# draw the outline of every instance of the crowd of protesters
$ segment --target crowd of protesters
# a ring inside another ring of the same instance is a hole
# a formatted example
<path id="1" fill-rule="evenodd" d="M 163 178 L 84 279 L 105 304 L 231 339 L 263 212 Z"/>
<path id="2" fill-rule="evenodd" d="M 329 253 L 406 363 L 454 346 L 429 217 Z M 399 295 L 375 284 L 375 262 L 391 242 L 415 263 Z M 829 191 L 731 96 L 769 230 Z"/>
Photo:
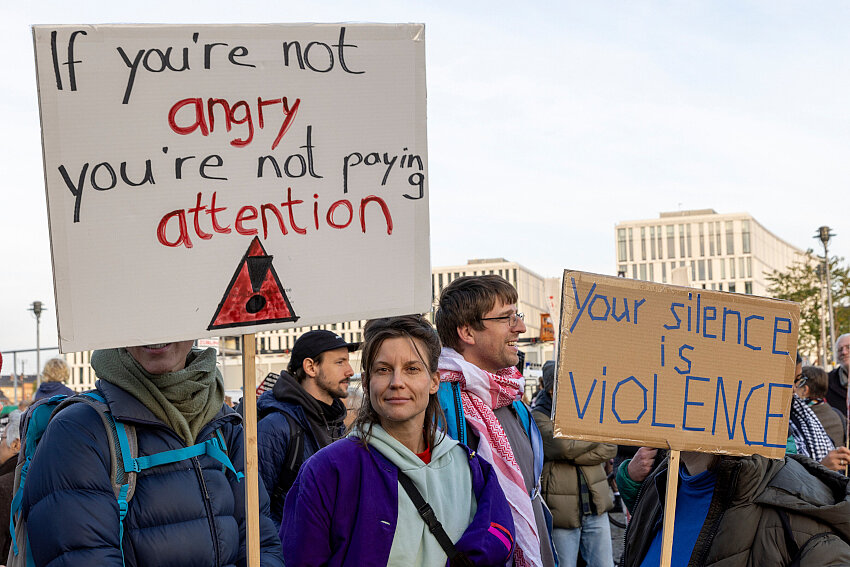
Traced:
<path id="1" fill-rule="evenodd" d="M 261 566 L 366 565 L 433 566 L 483 565 L 611 567 L 659 565 L 668 461 L 662 451 L 644 447 L 608 474 L 617 446 L 555 437 L 551 416 L 556 365 L 550 361 L 543 365 L 541 387 L 529 405 L 522 400 L 525 381 L 520 371 L 518 339 L 526 331 L 515 288 L 499 275 L 460 277 L 442 290 L 434 325 L 417 315 L 370 320 L 365 324 L 363 345 L 349 344 L 331 331 L 311 330 L 297 339 L 287 369 L 257 401 Z M 95 351 L 90 361 L 99 379 L 91 402 L 58 405 L 31 457 L 21 448 L 40 406 L 74 393 L 63 384 L 69 372 L 61 358 L 48 361 L 33 407 L 11 413 L 0 440 L 0 525 L 26 525 L 25 542 L 12 531 L 0 536 L 0 555 L 9 565 L 64 566 L 246 566 L 243 420 L 227 405 L 214 351 L 193 348 L 193 340 Z M 829 374 L 798 359 L 785 460 L 682 452 L 671 565 L 740 567 L 760 565 L 850 565 L 850 511 L 846 411 L 850 334 L 840 336 L 834 348 L 838 367 Z M 613 557 L 609 516 L 614 505 L 612 486 L 618 488 L 630 513 L 622 557 Z M 346 429 L 346 398 L 354 372 L 348 354 L 360 347 L 362 399 L 353 423 Z"/>

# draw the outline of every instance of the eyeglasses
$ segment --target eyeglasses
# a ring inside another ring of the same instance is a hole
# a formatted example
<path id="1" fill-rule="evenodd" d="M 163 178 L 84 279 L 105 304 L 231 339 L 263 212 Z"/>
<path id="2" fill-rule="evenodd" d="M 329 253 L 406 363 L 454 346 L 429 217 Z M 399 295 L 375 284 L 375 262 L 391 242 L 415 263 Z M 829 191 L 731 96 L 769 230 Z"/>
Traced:
<path id="1" fill-rule="evenodd" d="M 798 388 L 802 388 L 806 383 L 808 379 L 808 377 L 802 376 L 803 377 L 798 377 L 796 381 L 794 382 L 794 386 Z"/>
<path id="2" fill-rule="evenodd" d="M 494 317 L 480 318 L 479 321 L 498 320 L 507 320 L 509 327 L 513 328 L 517 325 L 520 320 L 524 320 L 524 313 L 514 313 L 506 316 Z"/>

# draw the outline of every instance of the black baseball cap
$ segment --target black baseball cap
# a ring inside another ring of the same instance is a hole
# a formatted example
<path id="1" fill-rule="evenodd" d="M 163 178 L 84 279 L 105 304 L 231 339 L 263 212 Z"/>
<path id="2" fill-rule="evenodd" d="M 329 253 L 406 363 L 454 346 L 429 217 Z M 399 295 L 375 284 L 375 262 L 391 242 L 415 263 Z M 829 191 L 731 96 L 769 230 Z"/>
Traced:
<path id="1" fill-rule="evenodd" d="M 308 358 L 314 359 L 324 352 L 342 348 L 346 348 L 350 352 L 355 350 L 359 347 L 359 343 L 348 343 L 338 335 L 328 330 L 312 330 L 300 336 L 296 341 L 292 350 L 291 358 L 288 367 L 289 372 L 293 375 L 296 370 L 302 366 L 304 360 Z"/>

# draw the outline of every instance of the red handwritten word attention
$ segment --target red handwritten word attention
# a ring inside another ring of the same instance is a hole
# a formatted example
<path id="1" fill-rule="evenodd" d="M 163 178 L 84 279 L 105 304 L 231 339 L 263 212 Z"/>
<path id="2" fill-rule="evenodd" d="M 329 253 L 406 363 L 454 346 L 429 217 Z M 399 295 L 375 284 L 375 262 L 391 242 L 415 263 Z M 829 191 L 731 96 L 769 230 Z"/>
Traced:
<path id="1" fill-rule="evenodd" d="M 194 235 L 203 240 L 210 240 L 214 234 L 231 234 L 230 223 L 222 226 L 220 221 L 229 207 L 216 207 L 217 192 L 213 192 L 208 206 L 203 203 L 203 194 L 198 192 L 195 207 L 174 210 L 164 215 L 158 224 L 157 239 L 164 246 L 193 248 L 187 217 L 192 215 Z M 290 229 L 298 234 L 306 235 L 308 225 L 296 223 L 296 212 L 302 212 L 299 221 L 303 223 L 303 199 L 292 199 L 292 191 L 290 186 L 287 190 L 287 199 L 278 206 L 273 203 L 264 203 L 257 207 L 250 205 L 242 206 L 235 215 L 233 225 L 237 233 L 243 235 L 258 235 L 258 219 L 263 231 L 263 239 L 268 238 L 270 220 L 275 221 L 282 235 L 288 235 L 288 230 L 280 209 L 287 211 Z M 354 221 L 354 207 L 348 199 L 334 201 L 320 216 L 318 194 L 313 194 L 312 216 L 315 229 L 319 231 L 322 219 L 328 227 L 341 230 L 347 228 Z M 378 205 L 386 223 L 387 234 L 391 236 L 393 229 L 393 221 L 389 208 L 384 200 L 374 195 L 370 195 L 361 199 L 359 207 L 359 218 L 361 231 L 366 234 L 366 207 L 370 202 Z M 174 223 L 176 223 L 177 236 L 174 237 Z M 207 215 L 208 219 L 204 218 L 201 213 Z M 169 239 L 169 228 L 172 235 Z"/>
<path id="2" fill-rule="evenodd" d="M 226 131 L 230 132 L 235 125 L 247 127 L 247 133 L 243 132 L 242 137 L 233 138 L 229 143 L 235 147 L 245 147 L 252 142 L 255 130 L 254 119 L 250 104 L 243 99 L 231 105 L 226 99 L 208 98 L 205 105 L 203 98 L 186 98 L 175 103 L 171 108 L 168 115 L 168 123 L 171 130 L 180 135 L 188 135 L 198 131 L 205 137 L 215 132 L 216 124 L 216 108 L 220 108 Z M 281 123 L 271 149 L 275 149 L 291 125 L 300 107 L 301 99 L 297 97 L 290 107 L 287 97 L 267 100 L 257 96 L 256 114 L 258 128 L 264 129 L 266 118 L 264 111 L 266 107 L 280 105 L 282 112 Z M 193 110 L 193 116 L 182 125 L 177 122 Z"/>

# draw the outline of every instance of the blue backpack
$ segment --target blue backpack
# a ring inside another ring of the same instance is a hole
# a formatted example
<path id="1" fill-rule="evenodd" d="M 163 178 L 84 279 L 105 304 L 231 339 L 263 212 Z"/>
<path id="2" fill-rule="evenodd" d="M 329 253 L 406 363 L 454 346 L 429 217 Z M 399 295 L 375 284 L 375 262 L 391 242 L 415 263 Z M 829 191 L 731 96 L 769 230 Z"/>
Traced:
<path id="1" fill-rule="evenodd" d="M 93 408 L 100 416 L 106 430 L 110 448 L 112 485 L 119 509 L 119 541 L 123 551 L 124 520 L 136 487 L 137 473 L 143 470 L 200 456 L 207 455 L 222 463 L 223 469 L 230 470 L 240 481 L 245 475 L 236 471 L 227 453 L 227 448 L 221 432 L 217 429 L 213 438 L 192 446 L 139 457 L 135 427 L 115 420 L 101 394 L 94 390 L 72 396 L 59 395 L 43 399 L 33 404 L 21 419 L 21 446 L 15 473 L 9 526 L 12 542 L 6 567 L 34 567 L 34 562 L 31 552 L 26 523 L 21 516 L 24 483 L 33 457 L 51 418 L 64 408 L 76 403 L 84 403 Z"/>

